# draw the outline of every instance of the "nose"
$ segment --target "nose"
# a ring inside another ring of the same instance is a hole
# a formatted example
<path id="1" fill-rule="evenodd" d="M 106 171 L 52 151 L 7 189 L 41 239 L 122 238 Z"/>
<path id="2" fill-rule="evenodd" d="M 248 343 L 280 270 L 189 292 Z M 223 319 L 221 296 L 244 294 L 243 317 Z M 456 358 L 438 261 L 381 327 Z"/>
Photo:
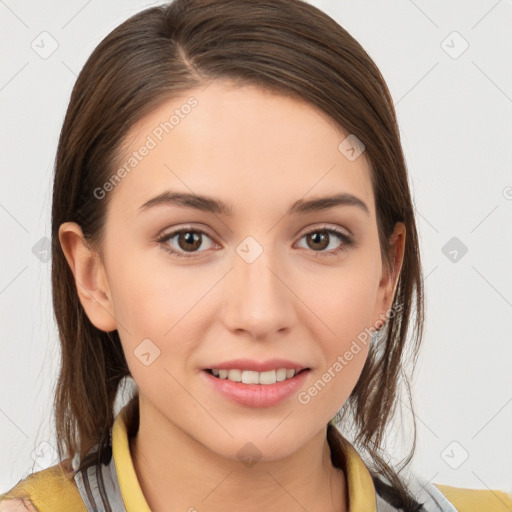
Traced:
<path id="1" fill-rule="evenodd" d="M 289 282 L 291 273 L 284 269 L 283 260 L 269 250 L 262 248 L 263 252 L 252 261 L 243 251 L 235 252 L 233 260 L 233 266 L 226 283 L 226 301 L 222 312 L 223 320 L 227 328 L 233 332 L 245 332 L 253 337 L 261 340 L 274 336 L 278 333 L 282 334 L 289 331 L 296 321 L 296 311 L 294 305 L 295 296 Z M 250 246 L 249 253 L 255 250 L 255 246 Z"/>

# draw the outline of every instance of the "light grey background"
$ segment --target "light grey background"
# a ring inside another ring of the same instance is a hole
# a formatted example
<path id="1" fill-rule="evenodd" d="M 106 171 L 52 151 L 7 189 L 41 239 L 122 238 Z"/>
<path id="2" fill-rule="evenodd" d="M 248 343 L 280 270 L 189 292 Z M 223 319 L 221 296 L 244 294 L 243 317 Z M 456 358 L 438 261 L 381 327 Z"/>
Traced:
<path id="1" fill-rule="evenodd" d="M 359 40 L 379 66 L 389 86 L 396 106 L 417 210 L 426 283 L 427 307 L 426 333 L 413 384 L 418 429 L 417 448 L 411 469 L 438 483 L 466 487 L 512 491 L 512 342 L 510 333 L 512 313 L 512 223 L 512 95 L 511 0 L 452 1 L 400 0 L 314 1 L 310 2 L 326 11 Z M 51 180 L 58 136 L 71 90 L 79 70 L 100 40 L 127 17 L 151 4 L 137 0 L 51 2 L 0 0 L 0 45 L 1 164 L 0 219 L 2 243 L 0 285 L 1 337 L 0 376 L 0 491 L 7 490 L 30 471 L 53 465 L 52 396 L 58 365 L 59 349 L 50 296 L 50 263 L 45 260 L 45 237 L 50 237 Z M 403 438 L 395 436 L 388 443 L 394 458 L 402 454 Z"/>

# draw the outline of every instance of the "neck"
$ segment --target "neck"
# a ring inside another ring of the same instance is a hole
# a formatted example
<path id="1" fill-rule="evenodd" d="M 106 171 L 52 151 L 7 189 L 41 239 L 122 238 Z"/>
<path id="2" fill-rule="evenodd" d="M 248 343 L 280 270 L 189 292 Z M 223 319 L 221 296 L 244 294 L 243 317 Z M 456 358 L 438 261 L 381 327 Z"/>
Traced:
<path id="1" fill-rule="evenodd" d="M 345 476 L 343 472 L 332 465 L 325 427 L 294 453 L 284 458 L 275 460 L 258 460 L 254 465 L 244 465 L 239 461 L 220 456 L 190 436 L 141 399 L 139 415 L 139 428 L 136 434 L 129 442 L 134 466 L 143 493 L 152 512 L 168 512 L 206 510 L 210 512 L 226 512 L 242 510 L 249 512 L 265 510 L 269 512 L 300 511 L 346 512 L 348 508 Z"/>

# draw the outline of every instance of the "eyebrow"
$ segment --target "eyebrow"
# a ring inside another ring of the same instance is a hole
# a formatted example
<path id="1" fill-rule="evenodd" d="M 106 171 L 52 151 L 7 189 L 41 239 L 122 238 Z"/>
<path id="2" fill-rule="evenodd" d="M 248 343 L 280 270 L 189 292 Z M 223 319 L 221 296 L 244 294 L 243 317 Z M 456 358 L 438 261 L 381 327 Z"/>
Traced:
<path id="1" fill-rule="evenodd" d="M 231 217 L 233 214 L 233 207 L 217 199 L 211 197 L 189 193 L 177 192 L 168 190 L 149 200 L 139 207 L 139 211 L 145 211 L 151 208 L 162 205 L 177 206 L 192 208 L 202 211 Z M 321 197 L 306 200 L 300 199 L 294 202 L 288 209 L 287 215 L 308 213 L 321 211 L 338 206 L 353 206 L 357 207 L 369 215 L 369 210 L 366 204 L 362 200 L 351 194 L 347 193 L 342 193 L 334 195 Z"/>

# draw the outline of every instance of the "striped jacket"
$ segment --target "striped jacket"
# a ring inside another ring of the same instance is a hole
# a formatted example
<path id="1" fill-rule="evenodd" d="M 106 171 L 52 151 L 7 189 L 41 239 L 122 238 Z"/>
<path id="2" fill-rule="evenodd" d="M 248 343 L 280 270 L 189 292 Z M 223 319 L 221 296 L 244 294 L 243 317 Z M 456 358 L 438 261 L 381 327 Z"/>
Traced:
<path id="1" fill-rule="evenodd" d="M 110 442 L 101 453 L 102 461 L 99 465 L 93 464 L 78 472 L 78 458 L 67 461 L 70 477 L 64 471 L 65 463 L 48 468 L 32 474 L 19 482 L 8 492 L 0 495 L 0 512 L 14 510 L 35 510 L 39 512 L 150 512 L 136 475 L 130 453 L 126 413 L 126 406 L 117 417 L 111 430 Z M 421 478 L 416 478 L 408 484 L 411 495 L 422 505 L 422 512 L 512 512 L 512 498 L 502 491 L 472 490 L 431 483 Z M 395 508 L 376 492 L 375 482 L 359 454 L 347 440 L 341 437 L 346 455 L 341 467 L 345 473 L 347 482 L 350 512 L 398 512 L 403 509 Z M 20 499 L 27 507 L 11 507 Z M 341 436 L 337 431 L 331 435 Z"/>

